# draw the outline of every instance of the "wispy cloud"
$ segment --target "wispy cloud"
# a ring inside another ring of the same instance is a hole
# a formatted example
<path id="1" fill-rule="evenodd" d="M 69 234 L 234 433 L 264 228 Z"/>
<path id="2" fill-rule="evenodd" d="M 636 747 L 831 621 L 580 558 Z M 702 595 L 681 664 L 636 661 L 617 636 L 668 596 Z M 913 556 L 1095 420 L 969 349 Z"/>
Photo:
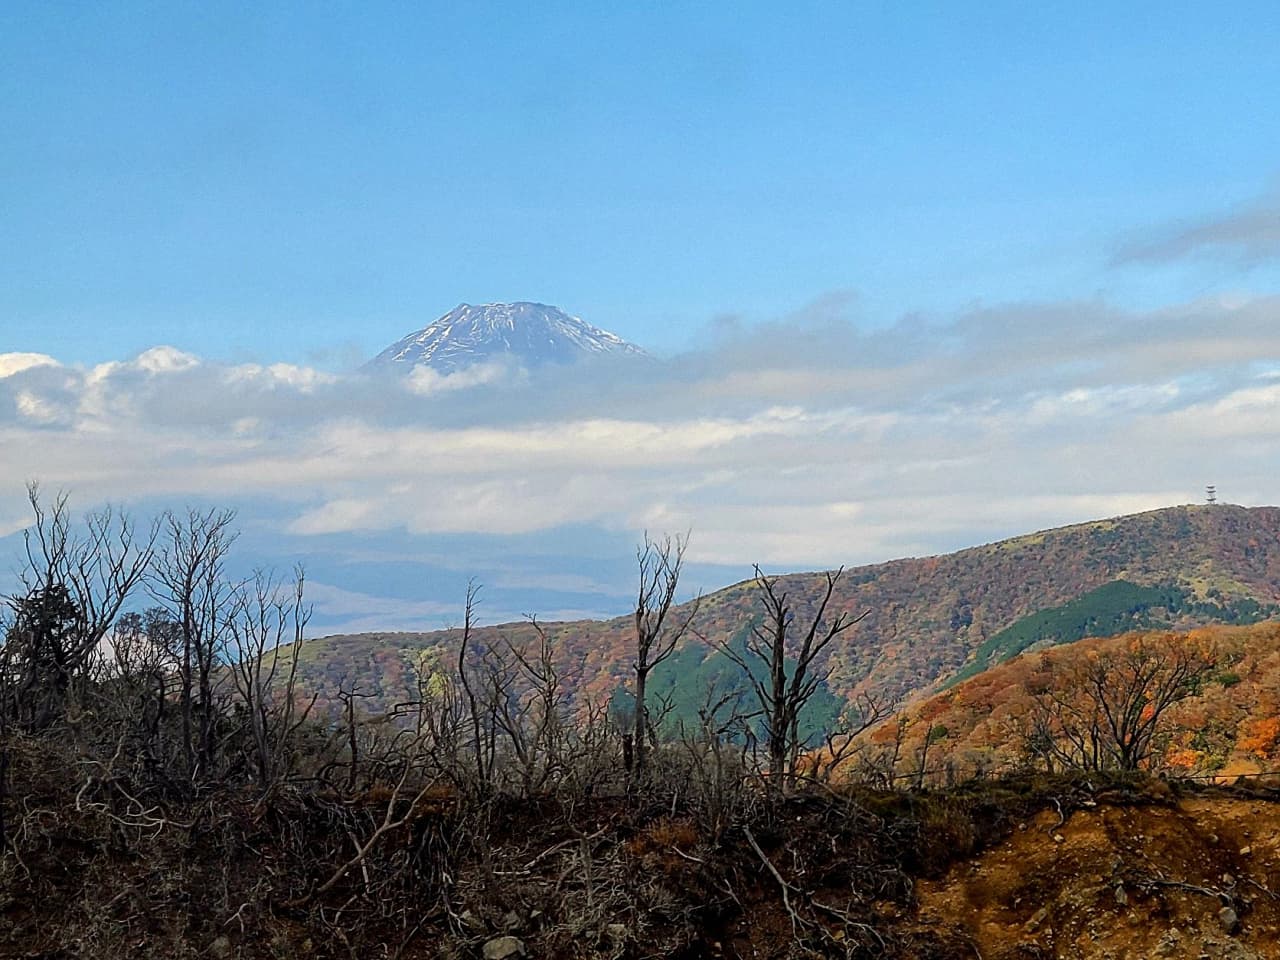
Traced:
<path id="1" fill-rule="evenodd" d="M 1273 194 L 1229 213 L 1176 223 L 1126 244 L 1115 255 L 1114 262 L 1119 265 L 1137 263 L 1163 263 L 1198 255 L 1220 256 L 1251 265 L 1280 257 L 1280 194 Z"/>
<path id="2" fill-rule="evenodd" d="M 336 618 L 341 618 L 345 630 L 354 632 L 396 629 L 402 630 L 429 629 L 439 624 L 441 620 L 460 619 L 463 613 L 463 603 L 425 600 L 410 600 L 372 595 L 309 579 L 306 585 L 307 602 L 321 615 L 331 621 Z"/>

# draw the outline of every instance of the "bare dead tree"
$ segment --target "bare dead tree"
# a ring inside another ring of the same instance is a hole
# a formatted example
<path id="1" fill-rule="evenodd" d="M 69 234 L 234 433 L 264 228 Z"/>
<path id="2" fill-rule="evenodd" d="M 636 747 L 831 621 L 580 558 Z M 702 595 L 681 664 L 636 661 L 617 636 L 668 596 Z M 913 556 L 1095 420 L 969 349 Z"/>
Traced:
<path id="1" fill-rule="evenodd" d="M 218 668 L 227 639 L 236 586 L 226 579 L 224 561 L 237 535 L 231 528 L 235 515 L 231 510 L 190 511 L 184 517 L 167 512 L 162 519 L 164 534 L 148 584 L 153 597 L 166 609 L 179 627 L 176 655 L 179 673 L 179 705 L 182 729 L 182 743 L 188 779 L 197 780 L 213 766 L 216 724 L 222 707 L 219 695 L 223 674 Z"/>
<path id="2" fill-rule="evenodd" d="M 397 714 L 409 716 L 413 721 L 415 735 L 435 768 L 441 770 L 455 788 L 462 789 L 473 783 L 475 771 L 468 769 L 471 764 L 463 758 L 468 738 L 468 725 L 474 733 L 473 716 L 459 676 L 444 669 L 438 669 L 434 659 L 424 654 L 414 663 L 416 698 L 397 707 Z"/>
<path id="3" fill-rule="evenodd" d="M 536 636 L 532 643 L 513 644 L 509 638 L 504 638 L 507 649 L 519 672 L 522 686 L 517 707 L 509 703 L 502 704 L 501 723 L 511 739 L 524 795 L 531 796 L 541 791 L 551 782 L 565 773 L 570 751 L 569 737 L 568 696 L 560 671 L 554 660 L 550 639 L 535 616 L 528 618 Z"/>
<path id="4" fill-rule="evenodd" d="M 232 673 L 238 697 L 237 705 L 243 712 L 249 732 L 251 766 L 261 789 L 266 792 L 289 772 L 289 744 L 306 721 L 318 698 L 318 692 L 302 703 L 297 696 L 297 675 L 306 627 L 312 611 L 304 602 L 305 573 L 297 566 L 290 590 L 270 575 L 261 571 L 237 590 L 228 624 L 233 655 Z"/>
<path id="5" fill-rule="evenodd" d="M 516 640 L 504 635 L 489 643 L 475 643 L 468 628 L 464 627 L 464 639 L 469 651 L 458 660 L 459 676 L 471 714 L 472 738 L 480 745 L 474 761 L 482 782 L 495 789 L 512 790 L 526 797 L 542 792 L 564 775 L 573 749 L 567 689 L 553 655 L 550 639 L 535 618 L 530 618 L 534 637 Z"/>
<path id="6" fill-rule="evenodd" d="M 494 753 L 494 736 L 492 725 L 486 725 L 486 715 L 475 684 L 471 676 L 472 669 L 469 658 L 471 651 L 475 609 L 480 587 L 472 580 L 467 587 L 464 609 L 464 620 L 458 649 L 457 674 L 464 691 L 471 725 L 471 741 L 474 764 L 475 785 L 482 790 L 487 790 L 491 782 Z"/>
<path id="7" fill-rule="evenodd" d="M 1067 735 L 1060 725 L 1059 715 L 1054 706 L 1053 698 L 1047 693 L 1041 693 L 1033 699 L 1029 711 L 1021 718 L 1017 734 L 1021 748 L 1023 762 L 1032 768 L 1042 763 L 1046 773 L 1053 774 L 1057 765 L 1069 750 L 1059 743 L 1059 738 Z"/>
<path id="8" fill-rule="evenodd" d="M 9 641 L 12 624 L 5 610 L 0 609 L 0 850 L 7 850 L 9 837 L 8 818 L 8 807 L 11 794 L 10 769 L 11 704 L 13 693 L 13 644 Z"/>
<path id="9" fill-rule="evenodd" d="M 514 769 L 516 778 L 531 777 L 538 760 L 531 733 L 532 705 L 523 692 L 519 667 L 509 645 L 502 641 L 479 646 L 468 679 L 477 694 L 480 710 L 487 779 L 489 788 L 507 788 Z"/>
<path id="10" fill-rule="evenodd" d="M 701 598 L 697 596 L 668 621 L 675 600 L 689 536 L 664 537 L 661 541 L 652 540 L 646 532 L 643 544 L 636 550 L 639 571 L 637 602 L 634 616 L 635 628 L 635 657 L 632 668 L 635 674 L 633 745 L 635 770 L 639 775 L 644 773 L 650 738 L 655 735 L 655 726 L 650 715 L 646 698 L 648 680 L 653 670 L 671 656 L 679 642 L 689 632 L 700 605 Z"/>
<path id="11" fill-rule="evenodd" d="M 353 793 L 359 777 L 361 756 L 360 725 L 357 719 L 357 701 L 363 697 L 367 698 L 371 694 L 361 693 L 357 683 L 348 684 L 347 678 L 339 678 L 335 698 L 340 708 L 343 726 L 339 732 L 341 740 L 345 742 L 347 753 L 347 775 L 344 787 L 347 794 Z M 419 720 L 417 731 L 418 737 L 422 736 L 422 724 Z"/>
<path id="12" fill-rule="evenodd" d="M 882 696 L 871 693 L 862 693 L 857 696 L 844 714 L 839 729 L 824 733 L 824 749 L 813 763 L 813 775 L 820 782 L 829 782 L 852 761 L 860 746 L 859 736 L 889 717 L 893 711 L 892 704 Z"/>
<path id="13" fill-rule="evenodd" d="M 816 668 L 815 663 L 831 643 L 865 617 L 868 610 L 856 616 L 844 611 L 828 614 L 835 588 L 843 574 L 843 568 L 825 575 L 825 590 L 807 627 L 801 629 L 798 645 L 792 649 L 792 636 L 795 620 L 788 593 L 778 590 L 778 578 L 765 576 L 757 564 L 755 568 L 755 582 L 764 617 L 747 635 L 744 650 L 739 650 L 730 642 L 716 641 L 715 646 L 743 670 L 759 703 L 767 751 L 770 782 L 785 791 L 795 779 L 799 755 L 804 746 L 799 730 L 800 714 L 830 673 Z"/>
<path id="14" fill-rule="evenodd" d="M 561 742 L 559 762 L 560 774 L 557 786 L 567 809 L 571 810 L 574 802 L 594 796 L 617 772 L 619 747 L 616 724 L 610 719 L 608 700 L 579 696 L 575 700 L 572 716 L 572 723 Z"/>
<path id="15" fill-rule="evenodd" d="M 92 696 L 93 712 L 100 730 L 125 730 L 129 737 L 131 761 L 141 773 L 140 779 L 153 785 L 168 784 L 168 776 L 178 744 L 173 735 L 171 712 L 177 669 L 173 654 L 177 626 L 162 608 L 152 608 L 142 612 L 128 612 L 118 619 L 106 641 L 105 668 Z"/>
<path id="16" fill-rule="evenodd" d="M 745 692 L 737 685 L 709 684 L 698 710 L 698 723 L 686 725 L 682 720 L 680 742 L 688 768 L 689 791 L 699 811 L 701 821 L 706 827 L 713 841 L 718 842 L 745 805 L 753 798 L 753 792 L 742 790 L 744 775 L 748 769 L 747 754 L 750 748 L 747 732 L 751 715 L 745 712 L 743 701 Z"/>
<path id="17" fill-rule="evenodd" d="M 12 712 L 19 725 L 29 729 L 43 729 L 64 714 L 68 692 L 89 663 L 152 559 L 156 529 L 140 534 L 128 515 L 107 507 L 86 515 L 81 531 L 73 529 L 66 494 L 59 494 L 49 507 L 42 501 L 37 483 L 26 487 L 34 521 L 24 532 L 25 566 L 20 573 L 21 593 L 8 599 L 15 616 L 5 639 L 9 666 L 8 699 L 0 708 Z"/>

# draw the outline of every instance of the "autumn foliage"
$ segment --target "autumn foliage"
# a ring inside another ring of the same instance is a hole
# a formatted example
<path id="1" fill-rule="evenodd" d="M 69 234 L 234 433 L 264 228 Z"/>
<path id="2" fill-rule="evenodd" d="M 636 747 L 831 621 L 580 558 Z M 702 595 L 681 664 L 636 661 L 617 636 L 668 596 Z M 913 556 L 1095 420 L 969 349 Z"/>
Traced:
<path id="1" fill-rule="evenodd" d="M 1142 769 L 1185 775 L 1235 775 L 1276 769 L 1280 761 L 1280 623 L 1271 622 L 1247 627 L 1207 627 L 1185 632 L 1151 632 L 1084 641 L 1019 657 L 914 706 L 867 735 L 866 751 L 897 749 L 899 774 L 913 770 L 912 763 L 928 745 L 935 779 L 949 766 L 952 778 L 1024 768 Z"/>

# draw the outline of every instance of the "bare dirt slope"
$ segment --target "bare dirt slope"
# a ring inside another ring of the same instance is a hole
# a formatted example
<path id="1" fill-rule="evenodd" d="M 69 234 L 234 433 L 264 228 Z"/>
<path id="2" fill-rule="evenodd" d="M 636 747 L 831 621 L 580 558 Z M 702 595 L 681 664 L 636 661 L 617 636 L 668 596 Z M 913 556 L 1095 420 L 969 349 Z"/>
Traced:
<path id="1" fill-rule="evenodd" d="M 1250 960 L 1280 957 L 1280 872 L 1280 805 L 1273 801 L 1217 795 L 1187 797 L 1147 806 L 1085 806 L 1064 819 L 1049 808 L 1019 826 L 1007 839 L 977 857 L 955 863 L 944 878 L 919 882 L 919 923 L 969 939 L 981 960 L 1105 960 L 1143 960 L 1163 957 L 1199 960 Z"/>

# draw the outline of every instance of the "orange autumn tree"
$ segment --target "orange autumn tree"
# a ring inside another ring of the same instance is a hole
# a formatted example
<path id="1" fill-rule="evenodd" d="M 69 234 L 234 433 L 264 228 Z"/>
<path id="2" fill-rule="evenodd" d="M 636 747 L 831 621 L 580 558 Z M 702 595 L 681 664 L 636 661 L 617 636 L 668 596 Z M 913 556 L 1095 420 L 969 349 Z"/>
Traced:
<path id="1" fill-rule="evenodd" d="M 1269 656 L 1263 656 L 1257 667 L 1250 698 L 1252 702 L 1248 716 L 1240 721 L 1237 731 L 1237 748 L 1259 761 L 1276 760 L 1280 753 L 1280 659 L 1274 652 Z"/>
<path id="2" fill-rule="evenodd" d="M 1254 755 L 1261 760 L 1274 759 L 1280 742 L 1280 717 L 1272 715 L 1244 720 L 1240 727 L 1240 734 L 1237 743 L 1238 748 Z"/>
<path id="3" fill-rule="evenodd" d="M 1118 644 L 1092 647 L 1073 659 L 1046 658 L 1045 665 L 1053 678 L 1047 689 L 1037 698 L 1030 717 L 1035 750 L 1048 764 L 1088 770 L 1137 770 L 1149 762 L 1163 718 L 1171 706 L 1198 692 L 1218 663 L 1212 642 L 1198 637 L 1169 633 L 1156 635 L 1135 635 Z"/>

